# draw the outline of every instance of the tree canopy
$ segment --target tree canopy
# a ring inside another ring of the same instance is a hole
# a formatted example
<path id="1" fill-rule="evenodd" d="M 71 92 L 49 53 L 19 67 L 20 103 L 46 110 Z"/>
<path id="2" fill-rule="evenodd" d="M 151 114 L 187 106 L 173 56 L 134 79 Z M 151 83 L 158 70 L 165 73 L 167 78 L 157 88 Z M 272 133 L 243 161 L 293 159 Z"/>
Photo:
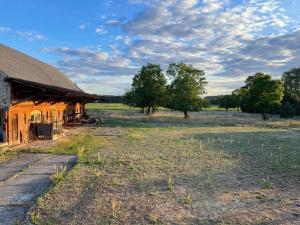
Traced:
<path id="1" fill-rule="evenodd" d="M 261 73 L 257 73 L 256 75 L 249 77 L 246 81 L 247 87 L 246 93 L 243 101 L 246 107 L 244 108 L 261 113 L 262 113 L 264 119 L 267 119 L 266 114 L 271 112 L 275 107 L 279 107 L 283 98 L 284 94 L 284 89 L 283 82 L 279 80 L 272 80 L 272 77 L 269 75 Z"/>
<path id="2" fill-rule="evenodd" d="M 191 65 L 189 65 L 182 63 L 176 64 L 174 63 L 169 65 L 167 72 L 169 79 L 170 77 L 171 83 L 168 90 L 169 94 L 169 105 L 172 109 L 177 110 L 184 112 L 185 119 L 189 117 L 188 112 L 191 111 L 198 111 L 202 109 L 206 102 L 201 96 L 205 93 L 205 87 L 207 83 L 206 80 L 204 71 L 195 68 Z"/>
<path id="3" fill-rule="evenodd" d="M 284 84 L 285 96 L 286 100 L 291 102 L 294 103 L 299 103 L 300 101 L 300 68 L 295 68 L 283 74 L 283 80 Z"/>
<path id="4" fill-rule="evenodd" d="M 155 107 L 162 106 L 164 103 L 165 94 L 166 90 L 166 84 L 167 82 L 160 66 L 155 64 L 148 64 L 142 67 L 140 71 L 134 76 L 132 85 L 131 89 L 125 95 L 125 99 L 128 104 L 135 106 L 140 107 L 144 109 L 146 108 L 148 113 L 155 109 Z"/>
<path id="5" fill-rule="evenodd" d="M 284 105 L 288 106 L 291 108 L 293 108 L 293 112 L 294 110 L 295 114 L 300 115 L 300 68 L 294 68 L 289 71 L 285 72 L 282 77 L 282 79 L 284 83 L 285 92 L 284 97 Z M 287 107 L 284 108 L 287 109 Z"/>
<path id="6" fill-rule="evenodd" d="M 238 108 L 239 106 L 239 96 L 237 94 L 233 93 L 230 95 L 226 95 L 221 98 L 220 101 L 219 107 L 224 108 L 225 108 L 227 112 L 229 108 Z"/>

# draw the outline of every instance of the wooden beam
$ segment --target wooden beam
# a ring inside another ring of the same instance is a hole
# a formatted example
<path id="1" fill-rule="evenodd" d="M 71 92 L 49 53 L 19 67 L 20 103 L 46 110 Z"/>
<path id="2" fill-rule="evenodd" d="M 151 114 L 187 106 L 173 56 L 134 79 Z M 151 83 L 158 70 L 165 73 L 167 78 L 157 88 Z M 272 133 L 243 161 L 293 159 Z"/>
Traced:
<path id="1" fill-rule="evenodd" d="M 28 97 L 24 99 L 22 99 L 12 103 L 12 106 L 14 106 L 23 102 L 30 100 L 31 100 L 37 95 L 33 95 L 33 96 Z"/>

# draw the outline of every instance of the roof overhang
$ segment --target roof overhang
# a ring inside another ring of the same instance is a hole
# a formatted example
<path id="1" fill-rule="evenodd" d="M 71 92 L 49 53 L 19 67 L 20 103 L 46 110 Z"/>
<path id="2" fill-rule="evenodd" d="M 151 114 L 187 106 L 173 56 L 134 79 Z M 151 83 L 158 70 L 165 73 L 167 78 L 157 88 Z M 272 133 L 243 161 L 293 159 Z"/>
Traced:
<path id="1" fill-rule="evenodd" d="M 72 90 L 54 86 L 42 84 L 40 83 L 23 80 L 14 78 L 6 77 L 5 80 L 7 82 L 19 84 L 39 89 L 42 91 L 41 94 L 47 92 L 56 93 L 53 95 L 63 98 L 78 100 L 86 102 L 91 102 L 102 99 L 101 98 L 101 97 L 97 95 L 93 95 L 86 93 L 82 91 Z"/>

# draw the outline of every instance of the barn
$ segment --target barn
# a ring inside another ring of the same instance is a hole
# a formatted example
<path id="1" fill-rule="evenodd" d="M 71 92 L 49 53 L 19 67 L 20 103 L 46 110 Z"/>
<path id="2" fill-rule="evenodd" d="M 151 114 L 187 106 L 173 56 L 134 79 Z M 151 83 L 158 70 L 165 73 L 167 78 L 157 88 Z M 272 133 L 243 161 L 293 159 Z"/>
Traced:
<path id="1" fill-rule="evenodd" d="M 84 92 L 74 83 L 54 67 L 40 61 L 6 46 L 0 44 L 0 136 L 0 142 L 12 145 L 23 143 L 27 143 L 39 139 L 52 139 L 63 132 L 63 127 L 71 123 L 79 122 L 85 113 L 85 103 L 96 100 L 95 96 Z"/>

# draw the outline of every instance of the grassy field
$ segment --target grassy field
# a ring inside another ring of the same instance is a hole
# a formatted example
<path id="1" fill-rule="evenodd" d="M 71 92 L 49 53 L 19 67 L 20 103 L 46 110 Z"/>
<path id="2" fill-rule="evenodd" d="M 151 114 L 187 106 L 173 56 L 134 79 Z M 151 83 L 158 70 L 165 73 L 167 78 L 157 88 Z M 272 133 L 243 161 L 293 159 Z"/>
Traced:
<path id="1" fill-rule="evenodd" d="M 86 108 L 89 110 L 131 110 L 129 106 L 124 104 L 116 103 L 105 103 L 101 104 L 89 103 L 91 104 L 87 104 Z"/>
<path id="2" fill-rule="evenodd" d="M 116 110 L 120 111 L 129 110 L 140 110 L 137 108 L 131 108 L 127 105 L 118 103 L 106 103 L 98 104 L 90 103 L 92 104 L 87 104 L 87 109 L 90 110 Z M 203 111 L 226 111 L 226 109 L 225 108 L 221 108 L 217 106 L 212 106 L 208 108 L 204 108 Z M 228 111 L 235 112 L 237 112 L 237 109 L 230 108 Z M 162 107 L 161 110 L 164 110 Z"/>
<path id="3" fill-rule="evenodd" d="M 180 224 L 223 224 L 253 224 L 257 225 L 268 224 L 300 224 L 300 121 L 273 119 L 263 123 L 260 116 L 233 112 L 208 111 L 193 113 L 190 120 L 184 120 L 181 112 L 159 112 L 149 117 L 123 106 L 94 104 L 88 105 L 89 115 L 96 117 L 105 117 L 105 124 L 92 127 L 81 127 L 71 131 L 67 138 L 60 141 L 57 147 L 30 150 L 66 154 L 78 154 L 79 162 L 71 172 L 40 199 L 32 214 L 32 219 L 35 224 Z"/>

